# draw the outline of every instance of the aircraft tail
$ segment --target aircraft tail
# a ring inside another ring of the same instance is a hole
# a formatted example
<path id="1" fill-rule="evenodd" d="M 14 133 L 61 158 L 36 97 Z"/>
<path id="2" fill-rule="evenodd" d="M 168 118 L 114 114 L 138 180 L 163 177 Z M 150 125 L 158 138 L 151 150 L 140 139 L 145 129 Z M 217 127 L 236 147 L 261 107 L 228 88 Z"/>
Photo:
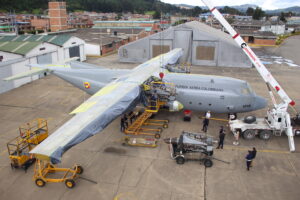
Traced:
<path id="1" fill-rule="evenodd" d="M 78 59 L 78 57 L 74 57 L 65 60 L 59 63 L 55 64 L 46 64 L 42 65 L 38 64 L 30 64 L 26 65 L 32 67 L 33 68 L 29 71 L 25 71 L 27 72 L 20 73 L 16 75 L 8 77 L 3 79 L 4 81 L 8 81 L 17 80 L 25 77 L 29 77 L 34 75 L 41 74 L 45 72 L 51 72 L 51 68 L 60 67 L 60 68 L 63 67 L 68 68 L 71 66 L 69 65 L 65 65 L 65 63 L 69 63 L 70 62 Z"/>

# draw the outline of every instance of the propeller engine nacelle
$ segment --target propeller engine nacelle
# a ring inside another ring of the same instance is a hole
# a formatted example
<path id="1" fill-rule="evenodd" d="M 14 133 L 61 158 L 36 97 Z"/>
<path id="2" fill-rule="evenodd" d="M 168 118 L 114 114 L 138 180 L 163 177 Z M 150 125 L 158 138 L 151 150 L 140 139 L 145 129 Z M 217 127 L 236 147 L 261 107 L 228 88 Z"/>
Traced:
<path id="1" fill-rule="evenodd" d="M 167 103 L 170 112 L 174 112 L 182 110 L 184 108 L 183 104 L 176 100 L 172 101 L 169 101 L 168 104 Z"/>

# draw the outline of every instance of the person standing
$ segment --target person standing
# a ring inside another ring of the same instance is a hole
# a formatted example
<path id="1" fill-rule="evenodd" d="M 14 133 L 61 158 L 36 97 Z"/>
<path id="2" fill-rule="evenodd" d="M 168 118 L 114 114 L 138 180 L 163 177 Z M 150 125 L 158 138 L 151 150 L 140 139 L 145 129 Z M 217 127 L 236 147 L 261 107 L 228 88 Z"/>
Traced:
<path id="1" fill-rule="evenodd" d="M 248 151 L 248 153 L 246 157 L 246 163 L 247 169 L 249 172 L 250 169 L 253 157 L 252 151 Z"/>
<path id="2" fill-rule="evenodd" d="M 209 124 L 209 120 L 211 116 L 210 111 L 207 111 L 205 115 L 205 117 L 203 121 L 203 125 L 202 132 L 203 130 L 206 134 L 207 130 Z"/>
<path id="3" fill-rule="evenodd" d="M 252 152 L 251 150 L 252 157 L 252 161 L 250 167 L 254 166 L 253 165 L 253 160 L 255 159 L 257 151 L 255 147 L 254 146 Z"/>
<path id="4" fill-rule="evenodd" d="M 220 127 L 219 136 L 219 143 L 217 149 L 221 148 L 222 150 L 223 148 L 225 136 L 226 134 L 225 135 L 225 131 L 223 127 L 223 126 Z"/>
<path id="5" fill-rule="evenodd" d="M 122 117 L 121 120 L 120 125 L 121 127 L 120 128 L 121 132 L 124 132 L 125 130 L 125 124 L 124 117 Z"/>

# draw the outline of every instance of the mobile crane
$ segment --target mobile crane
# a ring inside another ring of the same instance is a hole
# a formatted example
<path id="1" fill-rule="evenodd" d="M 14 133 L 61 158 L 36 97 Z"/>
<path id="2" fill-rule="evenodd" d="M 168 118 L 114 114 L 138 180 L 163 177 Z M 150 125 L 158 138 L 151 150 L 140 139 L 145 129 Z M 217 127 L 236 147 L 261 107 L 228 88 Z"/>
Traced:
<path id="1" fill-rule="evenodd" d="M 284 90 L 267 69 L 247 44 L 242 38 L 239 33 L 236 32 L 212 3 L 210 0 L 201 0 L 209 9 L 215 17 L 229 33 L 235 41 L 242 49 L 247 56 L 251 61 L 265 82 L 267 86 L 273 105 L 273 108 L 268 111 L 267 116 L 264 123 L 268 124 L 268 127 L 272 130 L 280 132 L 280 133 L 285 132 L 288 138 L 289 148 L 291 152 L 295 151 L 295 147 L 293 135 L 293 128 L 291 124 L 291 120 L 290 115 L 287 110 L 289 106 L 295 106 L 295 102 L 292 100 L 290 98 Z M 238 129 L 235 129 L 234 127 L 236 123 L 232 120 L 229 124 L 235 136 L 238 138 L 239 133 Z M 271 87 L 275 90 L 280 97 L 282 102 L 278 104 L 277 103 L 272 92 Z M 250 129 L 246 129 L 246 131 Z"/>

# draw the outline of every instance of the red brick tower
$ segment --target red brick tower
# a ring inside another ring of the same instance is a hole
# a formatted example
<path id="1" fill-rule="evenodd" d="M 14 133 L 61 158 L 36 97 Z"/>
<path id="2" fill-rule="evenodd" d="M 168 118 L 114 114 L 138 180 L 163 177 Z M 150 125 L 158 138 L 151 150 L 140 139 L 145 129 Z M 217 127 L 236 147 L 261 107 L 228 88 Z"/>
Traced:
<path id="1" fill-rule="evenodd" d="M 66 2 L 60 1 L 56 0 L 58 1 L 49 1 L 49 11 L 50 23 L 50 27 L 51 31 L 56 32 L 56 31 L 65 30 L 67 29 L 67 17 L 66 6 Z"/>

